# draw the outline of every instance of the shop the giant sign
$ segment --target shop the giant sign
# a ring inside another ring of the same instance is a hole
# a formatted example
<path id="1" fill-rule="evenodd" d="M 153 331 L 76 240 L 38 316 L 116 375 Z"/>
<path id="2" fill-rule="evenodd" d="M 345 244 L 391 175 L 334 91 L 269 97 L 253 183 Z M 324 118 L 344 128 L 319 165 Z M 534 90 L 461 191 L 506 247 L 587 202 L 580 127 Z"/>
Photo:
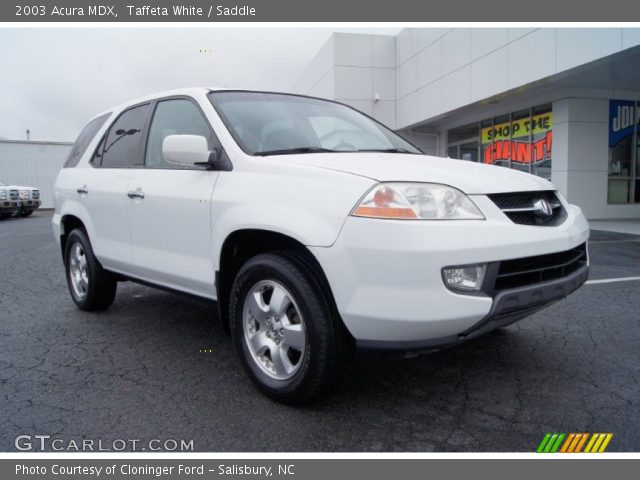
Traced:
<path id="1" fill-rule="evenodd" d="M 496 163 L 501 164 L 509 161 L 522 164 L 539 163 L 551 158 L 553 134 L 552 129 L 552 111 L 546 113 L 508 122 L 481 129 L 482 140 L 483 162 L 489 164 Z"/>

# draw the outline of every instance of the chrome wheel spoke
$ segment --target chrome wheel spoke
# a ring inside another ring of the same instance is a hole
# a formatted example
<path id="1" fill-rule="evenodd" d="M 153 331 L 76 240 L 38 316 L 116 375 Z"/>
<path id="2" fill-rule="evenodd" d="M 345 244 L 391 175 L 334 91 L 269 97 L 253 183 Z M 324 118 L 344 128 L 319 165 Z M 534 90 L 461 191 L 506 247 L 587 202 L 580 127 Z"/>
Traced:
<path id="1" fill-rule="evenodd" d="M 291 347 L 300 352 L 304 351 L 305 345 L 305 334 L 301 324 L 291 324 L 283 326 L 284 334 L 283 345 Z"/>
<path id="2" fill-rule="evenodd" d="M 255 354 L 262 357 L 269 348 L 268 340 L 266 336 L 266 332 L 262 331 L 258 331 L 250 340 L 250 344 L 252 349 Z"/>
<path id="3" fill-rule="evenodd" d="M 82 270 L 86 270 L 87 266 L 87 262 L 86 257 L 85 255 L 81 255 L 79 259 L 79 265 Z"/>
<path id="4" fill-rule="evenodd" d="M 291 303 L 291 300 L 287 292 L 281 287 L 277 285 L 274 285 L 272 293 L 269 304 L 269 312 L 275 315 L 276 319 L 280 319 L 285 314 L 286 310 Z"/>
<path id="5" fill-rule="evenodd" d="M 288 357 L 285 349 L 278 345 L 271 349 L 271 358 L 276 375 L 289 375 L 294 371 L 294 367 Z"/>
<path id="6" fill-rule="evenodd" d="M 243 324 L 245 341 L 250 355 L 257 366 L 267 375 L 277 380 L 287 380 L 294 376 L 302 364 L 305 357 L 306 343 L 306 336 L 304 322 L 299 309 L 289 291 L 281 284 L 273 280 L 264 280 L 255 284 L 249 291 L 245 299 L 243 309 Z"/>
<path id="7" fill-rule="evenodd" d="M 78 298 L 83 298 L 87 293 L 89 286 L 88 267 L 86 255 L 80 243 L 75 243 L 70 250 L 69 259 L 69 276 L 73 290 Z"/>
<path id="8" fill-rule="evenodd" d="M 262 328 L 266 325 L 265 321 L 269 308 L 264 301 L 262 295 L 262 291 L 255 291 L 250 294 L 249 298 L 248 307 L 249 311 L 255 320 L 259 323 L 261 328 Z"/>

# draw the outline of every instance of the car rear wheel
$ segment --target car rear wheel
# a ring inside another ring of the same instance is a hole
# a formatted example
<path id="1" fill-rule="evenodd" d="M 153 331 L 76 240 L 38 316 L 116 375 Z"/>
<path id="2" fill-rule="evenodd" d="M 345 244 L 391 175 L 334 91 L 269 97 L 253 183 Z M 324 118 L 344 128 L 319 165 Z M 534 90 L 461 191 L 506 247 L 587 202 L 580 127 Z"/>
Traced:
<path id="1" fill-rule="evenodd" d="M 232 289 L 230 302 L 231 330 L 236 348 L 244 368 L 250 378 L 261 391 L 275 400 L 289 404 L 302 404 L 327 391 L 336 384 L 344 371 L 349 355 L 349 338 L 339 319 L 333 310 L 321 283 L 297 252 L 281 252 L 258 255 L 247 261 L 237 274 Z"/>
<path id="2" fill-rule="evenodd" d="M 68 235 L 65 250 L 65 262 L 68 286 L 72 298 L 79 309 L 87 311 L 96 311 L 106 309 L 113 303 L 117 288 L 117 280 L 113 274 L 103 269 L 93 253 L 91 245 L 85 231 L 81 229 L 75 229 Z"/>

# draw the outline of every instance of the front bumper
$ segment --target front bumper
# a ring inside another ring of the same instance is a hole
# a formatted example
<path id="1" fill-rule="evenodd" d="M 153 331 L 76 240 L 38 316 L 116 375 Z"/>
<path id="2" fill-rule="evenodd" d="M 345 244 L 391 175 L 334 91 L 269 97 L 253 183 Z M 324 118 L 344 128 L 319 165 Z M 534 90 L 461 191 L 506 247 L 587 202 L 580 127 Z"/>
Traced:
<path id="1" fill-rule="evenodd" d="M 485 195 L 472 198 L 487 217 L 485 221 L 396 221 L 349 217 L 334 245 L 328 248 L 314 247 L 310 248 L 323 267 L 344 323 L 360 347 L 399 350 L 422 350 L 458 342 L 521 318 L 566 295 L 584 283 L 588 274 L 588 266 L 547 285 L 543 282 L 493 294 L 480 293 L 473 295 L 457 293 L 446 289 L 440 271 L 447 266 L 497 262 L 570 250 L 586 242 L 589 235 L 589 226 L 579 208 L 566 205 L 567 219 L 555 228 L 513 224 Z M 507 312 L 505 305 L 515 301 L 521 305 Z"/>
<path id="2" fill-rule="evenodd" d="M 530 286 L 501 291 L 494 297 L 491 309 L 487 315 L 469 329 L 456 335 L 440 338 L 421 340 L 388 341 L 384 340 L 361 340 L 357 342 L 359 347 L 365 349 L 400 351 L 421 351 L 447 347 L 475 338 L 498 328 L 509 325 L 530 315 L 564 298 L 584 284 L 588 278 L 589 267 L 585 265 L 578 270 L 560 279 L 543 282 Z"/>
<path id="3" fill-rule="evenodd" d="M 22 201 L 18 200 L 0 200 L 0 213 L 8 214 L 9 213 L 13 213 L 19 210 L 22 205 Z"/>
<path id="4" fill-rule="evenodd" d="M 22 210 L 37 210 L 40 206 L 42 201 L 38 200 L 23 200 L 21 201 L 22 205 Z"/>

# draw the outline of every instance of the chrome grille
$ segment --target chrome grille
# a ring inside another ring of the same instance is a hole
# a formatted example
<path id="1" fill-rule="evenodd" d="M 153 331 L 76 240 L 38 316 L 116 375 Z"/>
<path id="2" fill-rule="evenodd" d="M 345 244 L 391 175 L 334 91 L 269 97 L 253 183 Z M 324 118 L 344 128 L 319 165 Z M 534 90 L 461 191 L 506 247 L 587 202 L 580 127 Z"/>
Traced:
<path id="1" fill-rule="evenodd" d="M 10 190 L 9 196 L 10 200 L 12 200 L 16 201 L 19 199 L 19 195 L 18 190 Z"/>
<path id="2" fill-rule="evenodd" d="M 555 192 L 551 191 L 534 191 L 530 192 L 516 192 L 492 194 L 488 196 L 502 211 L 512 222 L 523 225 L 540 226 L 556 226 L 562 223 L 566 218 L 566 212 Z"/>

